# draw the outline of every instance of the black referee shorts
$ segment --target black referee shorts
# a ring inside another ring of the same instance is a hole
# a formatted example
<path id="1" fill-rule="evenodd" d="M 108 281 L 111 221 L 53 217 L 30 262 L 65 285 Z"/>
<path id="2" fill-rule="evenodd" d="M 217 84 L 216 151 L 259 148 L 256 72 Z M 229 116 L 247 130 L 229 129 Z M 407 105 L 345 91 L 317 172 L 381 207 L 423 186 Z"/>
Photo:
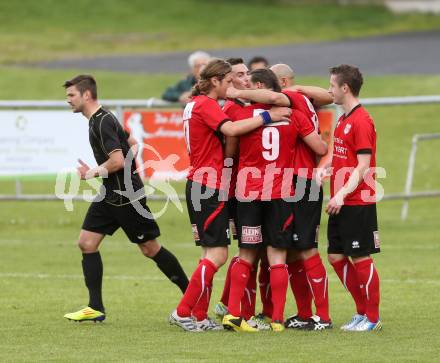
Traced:
<path id="1" fill-rule="evenodd" d="M 302 198 L 292 203 L 293 207 L 294 219 L 293 232 L 294 248 L 300 251 L 307 250 L 318 247 L 319 230 L 321 218 L 321 213 L 323 201 L 323 192 L 322 187 L 317 186 L 316 182 L 312 179 L 301 178 L 295 176 L 294 180 L 295 186 L 295 193 L 299 193 L 298 197 L 302 194 Z"/>
<path id="2" fill-rule="evenodd" d="M 361 257 L 380 252 L 380 241 L 378 231 L 376 204 L 370 204 L 368 205 L 357 205 L 353 206 L 347 205 L 342 206 L 339 214 L 330 216 L 328 222 L 328 230 L 327 234 L 328 240 L 328 254 L 341 254 L 352 257 Z"/>
<path id="3" fill-rule="evenodd" d="M 83 223 L 82 229 L 93 232 L 108 235 L 112 235 L 121 226 L 130 241 L 137 244 L 152 240 L 160 236 L 160 232 L 159 227 L 153 218 L 148 218 L 139 213 L 132 204 L 118 206 L 107 203 L 103 200 L 98 202 L 92 202 L 88 210 Z M 144 214 L 147 213 L 151 214 L 150 210 L 146 204 L 146 197 L 138 201 L 142 209 Z"/>
<path id="4" fill-rule="evenodd" d="M 222 247 L 230 245 L 229 226 L 229 214 L 227 201 L 221 201 L 219 196 L 220 192 L 218 190 L 210 189 L 204 185 L 188 180 L 186 186 L 186 203 L 196 245 L 204 247 Z M 201 199 L 197 192 L 198 190 L 203 194 L 208 193 L 212 195 L 205 199 Z"/>

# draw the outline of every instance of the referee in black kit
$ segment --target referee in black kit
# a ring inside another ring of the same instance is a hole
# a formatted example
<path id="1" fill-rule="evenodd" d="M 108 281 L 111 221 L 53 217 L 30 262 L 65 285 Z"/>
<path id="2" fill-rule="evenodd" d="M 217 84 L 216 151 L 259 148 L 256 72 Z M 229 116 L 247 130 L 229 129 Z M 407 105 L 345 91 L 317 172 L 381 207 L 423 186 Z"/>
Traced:
<path id="1" fill-rule="evenodd" d="M 128 188 L 136 197 L 127 198 L 127 187 L 124 181 L 124 170 L 127 154 L 131 153 L 130 148 L 136 145 L 136 141 L 122 127 L 114 115 L 100 106 L 97 97 L 97 87 L 95 79 L 89 75 L 79 75 L 64 83 L 67 100 L 74 113 L 82 113 L 89 121 L 89 139 L 98 167 L 92 168 L 79 159 L 80 165 L 77 169 L 81 179 L 88 179 L 103 176 L 103 186 L 97 198 L 91 204 L 86 215 L 80 234 L 78 244 L 83 256 L 82 263 L 84 277 L 89 293 L 89 303 L 87 307 L 76 312 L 67 314 L 63 316 L 69 320 L 80 321 L 90 320 L 102 322 L 105 318 L 105 311 L 102 299 L 102 289 L 103 265 L 98 247 L 106 235 L 112 235 L 119 227 L 123 229 L 130 241 L 138 245 L 141 251 L 145 256 L 154 260 L 161 271 L 184 292 L 188 284 L 188 279 L 179 262 L 173 254 L 158 243 L 156 239 L 160 234 L 159 227 L 151 215 L 143 189 L 144 185 L 138 174 L 134 172 L 137 168 L 132 154 L 130 169 L 131 184 Z M 142 207 L 143 211 L 142 216 L 136 209 L 133 202 Z M 150 218 L 143 217 L 147 212 Z"/>

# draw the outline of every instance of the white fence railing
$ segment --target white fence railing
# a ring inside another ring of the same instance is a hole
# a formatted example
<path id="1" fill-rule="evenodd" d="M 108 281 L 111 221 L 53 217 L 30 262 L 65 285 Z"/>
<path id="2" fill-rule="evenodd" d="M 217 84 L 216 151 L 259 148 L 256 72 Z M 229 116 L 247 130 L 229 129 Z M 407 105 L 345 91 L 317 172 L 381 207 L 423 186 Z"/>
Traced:
<path id="1" fill-rule="evenodd" d="M 418 141 L 435 139 L 440 138 L 440 134 L 428 134 L 418 135 L 418 134 L 413 137 L 404 192 L 384 195 L 383 200 L 404 200 L 401 215 L 402 219 L 406 219 L 408 214 L 408 203 L 410 199 L 419 198 L 440 197 L 440 190 L 413 192 L 411 190 L 415 167 L 417 146 Z M 124 109 L 141 108 L 170 108 L 180 107 L 180 105 L 173 104 L 159 99 L 152 98 L 144 100 L 135 99 L 117 100 L 100 100 L 100 104 L 115 111 L 119 120 L 122 120 Z M 440 103 L 440 95 L 428 95 L 425 96 L 391 97 L 381 98 L 369 98 L 361 99 L 362 104 L 368 106 L 385 106 L 431 104 Z M 16 100 L 16 101 L 0 100 L 0 109 L 16 110 L 17 109 L 65 109 L 68 107 L 65 101 Z M 15 194 L 7 195 L 0 195 L 0 200 L 52 200 L 57 199 L 55 195 L 22 194 L 20 180 L 16 180 Z M 150 199 L 160 199 L 160 196 L 153 196 Z M 340 114 L 340 109 L 337 109 L 336 115 Z M 327 108 L 336 108 L 333 104 Z M 184 195 L 178 196 L 183 199 Z"/>
<path id="2" fill-rule="evenodd" d="M 425 141 L 437 139 L 440 139 L 440 132 L 435 134 L 417 134 L 413 136 L 412 142 L 412 146 L 409 158 L 405 188 L 405 191 L 403 196 L 404 202 L 401 213 L 401 219 L 406 221 L 408 214 L 409 200 L 414 193 L 411 193 L 412 186 L 416 159 L 417 146 L 419 141 Z M 438 192 L 434 191 L 430 192 L 426 192 L 433 194 L 429 196 L 438 196 Z"/>

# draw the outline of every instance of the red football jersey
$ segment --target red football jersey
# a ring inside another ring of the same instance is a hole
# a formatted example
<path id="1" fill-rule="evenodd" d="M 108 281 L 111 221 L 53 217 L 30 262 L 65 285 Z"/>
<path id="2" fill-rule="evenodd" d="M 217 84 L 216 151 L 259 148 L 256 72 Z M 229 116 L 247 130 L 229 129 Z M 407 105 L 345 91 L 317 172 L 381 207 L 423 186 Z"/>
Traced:
<path id="1" fill-rule="evenodd" d="M 247 105 L 241 101 L 237 99 L 232 100 L 227 100 L 223 106 L 223 110 L 228 117 L 229 117 L 231 121 L 235 121 L 239 120 L 242 114 L 242 109 Z M 233 162 L 231 174 L 231 178 L 229 192 L 229 198 L 233 197 L 235 192 L 237 178 L 238 168 L 238 154 Z"/>
<path id="2" fill-rule="evenodd" d="M 189 179 L 215 189 L 225 189 L 220 186 L 222 171 L 224 164 L 224 139 L 219 130 L 220 126 L 230 118 L 222 111 L 217 101 L 204 95 L 200 95 L 194 97 L 186 106 L 183 113 L 183 119 L 185 138 L 190 159 L 191 168 L 188 175 Z"/>
<path id="3" fill-rule="evenodd" d="M 357 105 L 348 115 L 342 115 L 337 122 L 334 134 L 334 145 L 332 163 L 333 171 L 330 180 L 331 196 L 333 197 L 343 186 L 347 181 L 352 171 L 358 165 L 357 154 L 362 153 L 371 153 L 370 167 L 363 180 L 353 192 L 346 196 L 343 204 L 350 205 L 364 205 L 376 203 L 375 188 L 375 174 L 374 169 L 376 166 L 376 132 L 373 120 L 365 109 L 361 105 Z"/>
<path id="4" fill-rule="evenodd" d="M 315 128 L 308 117 L 302 112 L 296 109 L 292 109 L 291 121 L 297 126 L 298 136 L 296 145 L 295 156 L 292 161 L 292 164 L 295 169 L 294 172 L 295 175 L 299 175 L 303 177 L 308 177 L 310 168 L 311 168 L 310 174 L 312 174 L 314 166 L 311 166 L 312 158 L 306 158 L 306 156 L 313 155 L 313 159 L 316 159 L 315 154 L 301 139 L 305 137 L 315 131 Z M 298 152 L 301 152 L 300 158 L 298 158 Z M 298 170 L 302 167 L 302 171 Z"/>
<path id="5" fill-rule="evenodd" d="M 240 136 L 240 149 L 237 186 L 236 191 L 236 197 L 240 200 L 247 199 L 268 200 L 285 198 L 293 196 L 294 188 L 292 184 L 293 172 L 293 159 L 295 152 L 296 139 L 298 134 L 296 123 L 292 122 L 275 122 L 259 128 L 247 134 Z M 242 113 L 238 116 L 242 119 L 253 117 L 259 114 L 263 111 L 271 108 L 271 105 L 259 104 L 253 104 L 242 108 Z"/>
<path id="6" fill-rule="evenodd" d="M 312 180 L 313 174 L 313 169 L 317 167 L 317 156 L 313 150 L 299 138 L 297 144 L 294 163 L 295 171 L 295 175 L 299 175 Z M 306 117 L 309 123 L 314 128 L 310 133 L 315 129 L 318 133 L 320 132 L 317 114 L 311 102 L 304 94 L 295 91 L 283 90 L 282 92 L 291 100 L 292 108 L 302 112 Z M 308 135 L 300 135 L 302 138 Z M 298 172 L 300 168 L 302 171 Z"/>
<path id="7" fill-rule="evenodd" d="M 224 103 L 223 108 L 223 112 L 233 121 L 239 120 L 239 117 L 241 117 L 241 113 L 243 108 L 247 105 L 238 99 L 229 99 Z"/>

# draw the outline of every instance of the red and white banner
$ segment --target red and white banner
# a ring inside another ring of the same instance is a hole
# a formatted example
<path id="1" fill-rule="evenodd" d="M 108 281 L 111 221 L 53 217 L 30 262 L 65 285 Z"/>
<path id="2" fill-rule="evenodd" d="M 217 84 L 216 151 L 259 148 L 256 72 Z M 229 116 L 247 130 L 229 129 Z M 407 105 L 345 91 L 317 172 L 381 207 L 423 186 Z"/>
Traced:
<path id="1" fill-rule="evenodd" d="M 156 179 L 167 179 L 180 180 L 185 178 L 189 169 L 189 158 L 185 144 L 181 109 L 155 110 L 139 110 L 125 111 L 123 116 L 124 122 L 124 126 L 137 141 L 140 146 L 137 161 L 138 169 L 140 176 Z M 321 133 L 325 141 L 329 144 L 331 137 L 332 126 L 333 120 L 333 112 L 329 110 L 317 111 Z"/>
<path id="2" fill-rule="evenodd" d="M 189 159 L 185 142 L 181 109 L 169 110 L 136 110 L 123 112 L 124 126 L 136 140 L 139 145 L 139 149 L 137 161 L 138 170 L 141 177 L 146 177 L 156 179 L 167 179 L 180 180 L 185 178 L 188 172 L 189 166 Z"/>

